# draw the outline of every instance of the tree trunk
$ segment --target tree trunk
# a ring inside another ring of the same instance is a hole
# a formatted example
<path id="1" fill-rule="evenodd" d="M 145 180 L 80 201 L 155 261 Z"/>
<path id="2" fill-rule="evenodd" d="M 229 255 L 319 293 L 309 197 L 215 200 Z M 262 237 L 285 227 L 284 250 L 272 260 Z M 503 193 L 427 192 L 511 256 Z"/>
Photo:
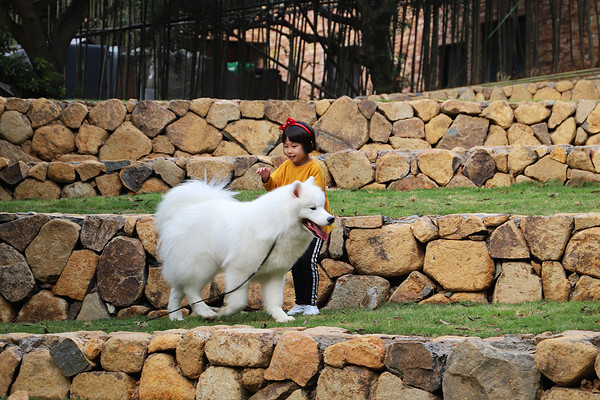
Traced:
<path id="1" fill-rule="evenodd" d="M 380 93 L 390 93 L 399 91 L 399 85 L 395 75 L 395 67 L 393 50 L 391 47 L 390 28 L 392 19 L 397 17 L 397 1 L 391 0 L 356 0 L 356 7 L 360 15 L 362 38 L 362 47 L 361 52 L 362 62 L 369 70 L 375 92 Z"/>
<path id="2" fill-rule="evenodd" d="M 89 6 L 88 0 L 73 0 L 60 14 L 58 18 L 49 24 L 46 13 L 46 2 L 30 0 L 8 0 L 13 9 L 20 18 L 20 23 L 16 22 L 4 7 L 3 8 L 1 20 L 6 22 L 11 35 L 24 49 L 33 65 L 37 58 L 45 59 L 52 64 L 55 71 L 63 74 L 66 64 L 68 51 L 71 40 L 81 25 L 87 13 Z M 47 31 L 47 25 L 52 26 L 51 32 Z"/>

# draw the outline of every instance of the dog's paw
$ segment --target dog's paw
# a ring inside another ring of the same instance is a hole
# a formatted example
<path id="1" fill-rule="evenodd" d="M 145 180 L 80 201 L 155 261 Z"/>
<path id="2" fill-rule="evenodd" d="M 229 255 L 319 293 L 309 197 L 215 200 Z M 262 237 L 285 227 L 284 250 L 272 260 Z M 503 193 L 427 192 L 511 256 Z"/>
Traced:
<path id="1" fill-rule="evenodd" d="M 206 310 L 203 310 L 201 313 L 197 314 L 204 318 L 210 320 L 215 319 L 218 315 L 216 312 L 210 309 Z"/>
<path id="2" fill-rule="evenodd" d="M 223 305 L 215 315 L 216 316 L 224 316 L 222 317 L 230 316 L 236 313 L 239 310 L 237 310 L 232 307 L 227 306 L 225 305 L 224 307 Z"/>
<path id="3" fill-rule="evenodd" d="M 172 321 L 183 321 L 184 319 L 181 311 L 180 310 L 174 311 L 170 311 L 169 309 L 168 313 L 169 319 Z"/>
<path id="4" fill-rule="evenodd" d="M 276 322 L 281 323 L 290 322 L 295 320 L 295 318 L 284 313 L 284 315 L 283 316 L 275 317 L 274 318 Z"/>

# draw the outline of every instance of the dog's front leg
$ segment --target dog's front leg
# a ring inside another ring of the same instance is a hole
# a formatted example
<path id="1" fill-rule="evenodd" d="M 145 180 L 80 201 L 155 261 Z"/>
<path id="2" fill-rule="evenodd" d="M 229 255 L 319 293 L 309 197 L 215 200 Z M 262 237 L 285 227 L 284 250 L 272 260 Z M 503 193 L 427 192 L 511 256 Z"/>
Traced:
<path id="1" fill-rule="evenodd" d="M 285 281 L 285 276 L 282 280 L 280 273 L 267 278 L 262 282 L 261 289 L 265 309 L 277 322 L 282 323 L 295 320 L 295 318 L 286 314 L 282 309 L 283 299 L 283 292 Z"/>
<path id="2" fill-rule="evenodd" d="M 180 310 L 181 302 L 184 296 L 183 292 L 179 288 L 173 287 L 171 290 L 168 304 L 169 318 L 172 320 L 183 320 L 181 309 Z"/>
<path id="3" fill-rule="evenodd" d="M 193 311 L 198 315 L 206 319 L 212 319 L 216 318 L 217 314 L 205 303 L 202 300 L 201 294 L 196 291 L 198 290 L 188 290 L 185 295 L 192 306 Z"/>

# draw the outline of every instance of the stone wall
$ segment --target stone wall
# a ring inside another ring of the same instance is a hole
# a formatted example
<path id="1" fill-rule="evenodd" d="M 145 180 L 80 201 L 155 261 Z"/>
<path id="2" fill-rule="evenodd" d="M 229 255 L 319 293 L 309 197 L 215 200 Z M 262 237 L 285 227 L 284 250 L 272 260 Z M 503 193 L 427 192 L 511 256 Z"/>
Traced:
<path id="1" fill-rule="evenodd" d="M 482 101 L 420 99 L 409 101 L 377 101 L 366 99 L 351 99 L 345 96 L 334 100 L 306 101 L 234 101 L 203 98 L 190 101 L 174 100 L 168 103 L 131 100 L 125 103 L 115 99 L 95 104 L 85 104 L 80 102 L 62 103 L 44 99 L 28 100 L 12 98 L 0 100 L 0 139 L 7 141 L 0 148 L 0 155 L 12 161 L 31 161 L 136 160 L 161 156 L 186 157 L 197 155 L 229 156 L 248 155 L 281 155 L 278 126 L 290 116 L 311 123 L 317 132 L 317 144 L 321 154 L 344 150 L 390 149 L 405 150 L 431 148 L 450 149 L 458 146 L 467 149 L 475 146 L 538 145 L 562 144 L 583 145 L 600 144 L 600 98 L 567 102 L 558 100 L 508 102 L 504 100 Z"/>
<path id="2" fill-rule="evenodd" d="M 481 215 L 477 214 L 415 217 L 396 220 L 378 216 L 340 218 L 321 254 L 318 304 L 324 308 L 362 307 L 374 308 L 383 303 L 445 303 L 466 300 L 477 302 L 512 303 L 548 299 L 558 301 L 600 300 L 600 213 L 544 216 Z M 155 259 L 156 237 L 153 215 L 109 216 L 104 215 L 86 216 L 49 214 L 1 214 L 0 235 L 0 322 L 31 322 L 49 320 L 120 318 L 135 315 L 157 316 L 167 305 L 170 288 L 162 276 L 160 263 Z M 262 300 L 258 285 L 251 283 L 248 310 L 262 310 Z M 205 298 L 224 292 L 222 278 L 218 277 L 202 291 Z M 293 283 L 288 272 L 284 294 L 284 308 L 289 309 L 294 305 Z"/>
<path id="3" fill-rule="evenodd" d="M 9 142 L 0 148 L 0 155 L 12 160 L 30 161 L 36 158 L 44 161 L 121 160 L 136 160 L 147 157 L 209 154 L 214 156 L 263 155 L 277 154 L 278 126 L 290 117 L 311 123 L 316 130 L 319 152 L 331 152 L 346 149 L 361 149 L 366 143 L 386 144 L 395 149 L 471 147 L 475 145 L 552 144 L 596 144 L 600 141 L 597 104 L 600 99 L 600 80 L 584 80 L 576 83 L 566 82 L 554 84 L 544 83 L 488 88 L 464 88 L 413 95 L 412 100 L 403 101 L 391 94 L 353 100 L 345 96 L 334 100 L 304 101 L 233 101 L 205 98 L 164 102 L 130 100 L 126 102 L 114 99 L 99 103 L 63 102 L 38 99 L 0 98 L 0 138 Z M 543 95 L 544 89 L 552 90 L 561 96 Z M 477 131 L 467 137 L 463 136 L 468 127 Z"/>
<path id="4" fill-rule="evenodd" d="M 600 99 L 599 79 L 583 79 L 577 80 L 543 81 L 524 83 L 513 83 L 495 82 L 491 84 L 443 89 L 424 93 L 394 93 L 369 96 L 373 100 L 389 100 L 393 101 L 412 100 L 422 97 L 434 99 L 455 99 L 481 102 L 485 101 L 506 100 L 515 102 L 545 100 L 575 101 L 582 100 L 596 100 Z"/>
<path id="5" fill-rule="evenodd" d="M 54 102 L 44 99 L 29 100 L 9 98 L 0 100 L 0 157 L 0 199 L 76 197 L 144 192 L 163 192 L 187 177 L 217 176 L 231 182 L 230 186 L 237 189 L 260 189 L 261 185 L 254 172 L 261 165 L 279 165 L 283 160 L 278 127 L 288 116 L 311 122 L 316 129 L 319 152 L 315 154 L 326 174 L 329 186 L 343 188 L 392 188 L 401 190 L 442 186 L 500 186 L 523 181 L 556 179 L 565 183 L 600 182 L 600 100 L 520 102 L 512 103 L 502 100 L 479 102 L 452 99 L 444 101 L 429 99 L 387 102 L 343 97 L 332 101 L 303 102 L 295 101 L 232 101 L 205 99 L 171 101 L 167 103 L 111 100 L 93 105 Z"/>
<path id="6" fill-rule="evenodd" d="M 568 184 L 599 180 L 600 106 L 597 99 L 573 102 L 578 84 L 522 86 L 533 98 L 546 87 L 561 93 L 561 101 L 513 104 L 490 97 L 497 89 L 469 88 L 445 95 L 493 102 L 415 100 L 389 103 L 345 98 L 315 102 L 234 102 L 206 99 L 165 103 L 110 100 L 96 105 L 0 98 L 0 197 L 65 197 L 165 190 L 187 177 L 223 177 L 238 189 L 256 188 L 255 168 L 262 163 L 277 165 L 282 159 L 277 143 L 277 125 L 289 116 L 311 121 L 319 133 L 320 160 L 331 186 L 405 189 L 453 185 L 499 186 L 517 181 L 559 179 Z M 522 335 L 487 339 L 448 337 L 434 339 L 388 335 L 353 335 L 339 328 L 260 329 L 222 326 L 158 332 L 154 334 L 87 332 L 50 335 L 0 334 L 0 396 L 25 394 L 38 398 L 325 399 L 347 397 L 369 399 L 543 398 L 548 399 L 597 399 L 599 334 L 591 332 L 567 332 L 557 335 Z M 545 299 L 560 301 L 600 299 L 600 213 L 543 216 L 491 215 L 459 215 L 412 217 L 396 220 L 380 216 L 339 218 L 320 260 L 319 306 L 327 308 L 354 307 L 376 308 L 383 303 L 444 303 L 460 301 L 508 303 Z M 170 291 L 155 257 L 156 237 L 152 215 L 91 216 L 0 213 L 0 322 L 161 316 Z M 261 310 L 262 302 L 258 288 L 251 284 L 248 310 Z M 284 295 L 284 308 L 293 306 L 293 285 L 288 275 Z M 219 277 L 204 290 L 205 297 L 222 291 L 223 281 Z M 502 89 L 503 95 L 516 100 L 519 87 Z"/>
<path id="7" fill-rule="evenodd" d="M 360 188 L 405 190 L 444 187 L 491 187 L 508 186 L 514 183 L 558 181 L 568 185 L 579 185 L 589 182 L 600 183 L 600 146 L 573 146 L 569 145 L 533 146 L 516 145 L 503 147 L 477 147 L 466 150 L 458 148 L 451 150 L 437 149 L 415 150 L 345 150 L 314 157 L 324 172 L 327 186 L 331 188 L 348 189 Z M 278 167 L 286 158 L 282 156 L 248 156 L 224 157 L 162 158 L 141 161 L 87 161 L 71 163 L 58 161 L 31 163 L 20 161 L 10 164 L 0 157 L 0 200 L 21 199 L 50 199 L 164 192 L 187 179 L 215 179 L 229 182 L 228 188 L 236 190 L 264 190 L 256 171 L 261 166 Z"/>
<path id="8" fill-rule="evenodd" d="M 0 397 L 10 395 L 9 399 L 37 398 L 44 399 L 182 399 L 199 400 L 286 399 L 301 400 L 356 399 L 360 400 L 415 399 L 537 399 L 550 400 L 595 399 L 599 397 L 595 383 L 600 375 L 598 353 L 599 333 L 572 330 L 563 334 L 519 335 L 486 339 L 457 337 L 424 338 L 393 335 L 353 335 L 342 329 L 329 327 L 282 329 L 258 329 L 243 326 L 231 327 L 217 326 L 162 331 L 151 334 L 119 332 L 115 333 L 93 332 L 35 335 L 17 333 L 0 335 Z"/>

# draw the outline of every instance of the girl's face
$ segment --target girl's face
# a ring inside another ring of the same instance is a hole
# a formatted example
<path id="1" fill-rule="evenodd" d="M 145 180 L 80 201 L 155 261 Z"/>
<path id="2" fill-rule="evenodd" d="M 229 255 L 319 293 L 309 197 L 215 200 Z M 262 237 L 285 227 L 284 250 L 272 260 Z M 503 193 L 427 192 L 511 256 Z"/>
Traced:
<path id="1" fill-rule="evenodd" d="M 288 137 L 283 143 L 284 154 L 293 164 L 297 166 L 301 166 L 307 163 L 310 159 L 309 154 L 306 153 L 301 143 L 295 142 L 291 142 Z"/>

